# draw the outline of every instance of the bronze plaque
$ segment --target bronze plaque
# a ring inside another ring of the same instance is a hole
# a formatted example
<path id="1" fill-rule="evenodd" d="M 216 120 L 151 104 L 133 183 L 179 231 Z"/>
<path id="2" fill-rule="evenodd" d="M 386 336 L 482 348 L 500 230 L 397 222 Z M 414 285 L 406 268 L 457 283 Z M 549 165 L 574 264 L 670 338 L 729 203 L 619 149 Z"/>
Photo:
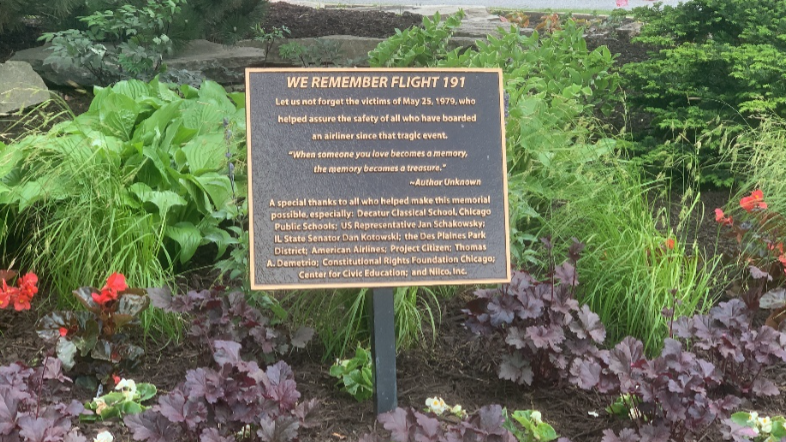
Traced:
<path id="1" fill-rule="evenodd" d="M 251 274 L 252 289 L 273 289 L 404 286 L 446 284 L 500 283 L 510 281 L 508 213 L 502 75 L 500 69 L 247 69 L 246 78 Z"/>

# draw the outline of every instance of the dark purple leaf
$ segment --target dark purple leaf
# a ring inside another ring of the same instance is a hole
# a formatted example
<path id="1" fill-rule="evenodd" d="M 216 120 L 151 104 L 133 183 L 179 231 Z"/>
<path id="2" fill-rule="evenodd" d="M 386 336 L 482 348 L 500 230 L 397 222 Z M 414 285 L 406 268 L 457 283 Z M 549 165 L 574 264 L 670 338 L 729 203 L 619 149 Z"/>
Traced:
<path id="1" fill-rule="evenodd" d="M 489 314 L 490 322 L 493 327 L 497 327 L 503 324 L 510 324 L 515 316 L 518 309 L 518 303 L 514 297 L 504 294 L 489 301 L 487 308 Z"/>
<path id="2" fill-rule="evenodd" d="M 71 428 L 70 420 L 61 420 L 51 417 L 37 417 L 30 415 L 24 415 L 19 418 L 17 422 L 19 429 L 19 435 L 27 442 L 43 442 L 60 441 Z"/>
<path id="3" fill-rule="evenodd" d="M 578 338 L 583 339 L 590 338 L 595 342 L 600 344 L 605 340 L 606 334 L 605 328 L 601 322 L 599 316 L 590 310 L 589 306 L 585 305 L 579 310 L 578 315 L 579 321 L 575 321 L 570 324 L 570 329 L 575 333 Z"/>
<path id="4" fill-rule="evenodd" d="M 178 440 L 179 430 L 175 425 L 158 412 L 151 410 L 147 410 L 142 413 L 128 415 L 124 417 L 123 421 L 128 429 L 133 432 L 133 439 L 137 441 L 162 442 L 172 442 Z"/>
<path id="5" fill-rule="evenodd" d="M 268 389 L 265 395 L 267 398 L 278 403 L 281 412 L 292 410 L 300 397 L 300 394 L 297 390 L 295 381 L 288 379 L 274 385 Z"/>
<path id="6" fill-rule="evenodd" d="M 555 268 L 555 277 L 563 284 L 571 286 L 575 286 L 578 285 L 578 279 L 575 268 L 570 262 L 564 262 Z"/>
<path id="7" fill-rule="evenodd" d="M 499 366 L 498 374 L 501 379 L 508 380 L 521 384 L 531 385 L 533 380 L 533 372 L 529 362 L 521 358 L 521 356 L 517 353 L 511 356 L 504 356 L 502 361 Z"/>
<path id="8" fill-rule="evenodd" d="M 63 439 L 63 442 L 87 442 L 87 441 L 86 437 L 79 433 L 78 429 L 74 428 L 68 433 L 67 433 Z"/>
<path id="9" fill-rule="evenodd" d="M 493 404 L 482 407 L 478 412 L 478 415 L 480 419 L 479 426 L 487 435 L 503 435 L 509 433 L 503 426 L 505 419 L 501 405 Z"/>
<path id="10" fill-rule="evenodd" d="M 164 396 L 159 397 L 160 413 L 172 422 L 180 423 L 186 421 L 187 412 L 186 409 L 186 399 L 180 390 L 174 390 Z"/>
<path id="11" fill-rule="evenodd" d="M 602 368 L 599 363 L 593 360 L 575 359 L 572 364 L 570 372 L 572 373 L 571 381 L 581 389 L 588 390 L 599 384 L 601 372 Z"/>
<path id="12" fill-rule="evenodd" d="M 414 442 L 436 442 L 440 440 L 441 430 L 440 422 L 437 420 L 422 413 L 414 412 L 417 424 L 414 436 Z"/>
<path id="13" fill-rule="evenodd" d="M 316 419 L 315 411 L 320 407 L 319 399 L 310 399 L 300 403 L 295 407 L 294 414 L 300 420 L 302 428 L 310 428 L 320 423 Z"/>
<path id="14" fill-rule="evenodd" d="M 239 353 L 242 345 L 233 341 L 224 341 L 218 340 L 214 342 L 214 352 L 213 357 L 216 363 L 220 366 L 227 364 L 233 366 L 237 366 L 242 360 Z"/>
<path id="15" fill-rule="evenodd" d="M 76 417 L 82 414 L 85 410 L 84 405 L 80 402 L 76 400 L 72 400 L 70 404 L 63 410 L 65 414 L 69 416 Z"/>
<path id="16" fill-rule="evenodd" d="M 767 279 L 767 281 L 772 281 L 773 279 L 771 275 L 769 273 L 762 270 L 755 266 L 751 265 L 749 268 L 751 275 L 754 279 Z"/>
<path id="17" fill-rule="evenodd" d="M 619 374 L 624 373 L 629 374 L 633 365 L 644 359 L 643 348 L 643 344 L 634 338 L 630 337 L 626 337 L 609 352 L 609 367 L 612 372 Z"/>
<path id="18" fill-rule="evenodd" d="M 723 419 L 723 425 L 721 427 L 721 432 L 725 440 L 732 440 L 736 442 L 749 442 L 759 435 L 757 431 L 753 428 L 735 423 L 732 419 Z"/>
<path id="19" fill-rule="evenodd" d="M 558 326 L 552 326 L 548 327 L 542 326 L 531 326 L 526 329 L 527 336 L 531 339 L 534 346 L 541 349 L 549 347 L 555 351 L 559 352 L 560 350 L 559 345 L 564 341 L 565 337 L 563 329 Z"/>
<path id="20" fill-rule="evenodd" d="M 752 387 L 752 390 L 755 395 L 760 396 L 775 396 L 780 393 L 778 388 L 772 381 L 759 377 L 754 380 Z"/>
<path id="21" fill-rule="evenodd" d="M 213 404 L 223 397 L 225 392 L 222 386 L 221 380 L 217 373 L 210 369 L 198 368 L 194 370 L 187 371 L 184 388 L 189 397 L 204 397 L 208 403 Z"/>
<path id="22" fill-rule="evenodd" d="M 260 421 L 260 428 L 257 432 L 257 434 L 263 442 L 289 442 L 296 439 L 299 427 L 299 420 L 286 416 L 280 416 L 274 421 L 266 416 Z"/>
<path id="23" fill-rule="evenodd" d="M 519 308 L 517 312 L 518 317 L 524 320 L 531 319 L 537 319 L 542 315 L 542 311 L 544 304 L 542 300 L 530 295 L 532 293 L 528 290 L 518 292 L 516 296 L 520 304 Z"/>
<path id="24" fill-rule="evenodd" d="M 147 294 L 150 300 L 151 304 L 155 307 L 162 309 L 166 311 L 172 311 L 172 305 L 173 297 L 171 291 L 168 287 L 163 287 L 159 288 L 147 288 Z"/>
<path id="25" fill-rule="evenodd" d="M 639 432 L 641 437 L 640 442 L 670 442 L 670 431 L 668 427 L 662 424 L 659 425 L 647 424 L 640 428 Z"/>
<path id="26" fill-rule="evenodd" d="M 618 436 L 610 429 L 605 429 L 603 432 L 603 437 L 601 442 L 639 442 L 640 438 L 634 429 L 627 428 L 622 430 Z"/>
<path id="27" fill-rule="evenodd" d="M 395 410 L 379 415 L 377 419 L 387 431 L 391 432 L 391 437 L 394 442 L 410 442 L 410 435 L 413 423 L 405 409 L 401 408 L 396 408 Z"/>
<path id="28" fill-rule="evenodd" d="M 569 257 L 572 262 L 577 262 L 579 258 L 581 253 L 585 247 L 585 244 L 581 243 L 577 238 L 573 237 L 571 246 L 569 247 L 568 254 Z"/>
<path id="29" fill-rule="evenodd" d="M 200 435 L 199 442 L 235 442 L 235 438 L 233 435 L 227 436 L 222 436 L 216 428 L 205 428 Z"/>
<path id="30" fill-rule="evenodd" d="M 517 327 L 512 327 L 508 329 L 508 331 L 505 340 L 506 343 L 513 346 L 517 349 L 527 348 L 530 341 L 525 332 Z"/>

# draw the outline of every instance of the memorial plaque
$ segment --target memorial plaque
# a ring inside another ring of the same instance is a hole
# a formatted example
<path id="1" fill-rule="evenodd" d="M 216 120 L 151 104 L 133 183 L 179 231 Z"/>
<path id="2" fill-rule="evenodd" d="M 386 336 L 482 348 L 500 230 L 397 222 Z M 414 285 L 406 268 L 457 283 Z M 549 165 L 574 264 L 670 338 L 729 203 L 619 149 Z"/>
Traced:
<path id="1" fill-rule="evenodd" d="M 276 289 L 346 287 L 383 287 L 446 284 L 501 283 L 510 281 L 509 241 L 502 74 L 499 69 L 247 69 L 246 76 L 251 272 L 252 289 Z"/>

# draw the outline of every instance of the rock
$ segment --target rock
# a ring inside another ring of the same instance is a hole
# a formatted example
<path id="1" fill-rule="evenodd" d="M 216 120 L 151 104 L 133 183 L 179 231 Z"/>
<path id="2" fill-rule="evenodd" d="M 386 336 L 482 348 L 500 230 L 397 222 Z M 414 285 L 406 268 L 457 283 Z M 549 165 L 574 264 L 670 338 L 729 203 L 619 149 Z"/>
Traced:
<path id="1" fill-rule="evenodd" d="M 256 47 L 240 46 L 226 46 L 204 40 L 192 40 L 183 49 L 172 58 L 165 60 L 167 67 L 171 69 L 184 69 L 188 71 L 199 71 L 208 79 L 224 84 L 244 82 L 245 68 L 251 66 L 261 66 L 265 58 L 265 51 Z"/>
<path id="2" fill-rule="evenodd" d="M 67 67 L 56 64 L 44 64 L 44 60 L 52 53 L 48 44 L 43 46 L 18 51 L 11 57 L 10 61 L 15 61 L 26 62 L 49 84 L 60 86 L 69 86 L 72 82 L 82 86 L 91 86 L 96 84 L 96 79 L 87 69 L 75 67 Z"/>
<path id="3" fill-rule="evenodd" d="M 342 62 L 349 60 L 354 60 L 365 59 L 370 51 L 374 49 L 383 40 L 378 38 L 364 37 L 359 37 L 347 35 L 335 35 L 318 38 L 329 45 L 335 44 L 339 51 L 340 59 L 335 61 Z M 281 44 L 295 43 L 304 45 L 308 47 L 316 44 L 317 38 L 296 38 L 275 42 L 271 47 L 270 53 L 265 61 L 265 66 L 292 66 L 292 62 L 279 56 L 279 49 Z M 254 40 L 245 40 L 240 42 L 236 45 L 244 47 L 255 47 L 263 51 L 267 44 Z M 363 63 L 362 66 L 368 66 L 368 63 Z"/>
<path id="4" fill-rule="evenodd" d="M 0 65 L 0 113 L 6 113 L 38 104 L 51 98 L 49 92 L 41 77 L 35 73 L 30 64 L 25 62 L 9 61 Z"/>
<path id="5" fill-rule="evenodd" d="M 630 38 L 637 36 L 641 33 L 641 28 L 642 30 L 643 23 L 639 22 L 632 22 L 621 25 L 616 31 L 619 35 L 624 35 Z"/>

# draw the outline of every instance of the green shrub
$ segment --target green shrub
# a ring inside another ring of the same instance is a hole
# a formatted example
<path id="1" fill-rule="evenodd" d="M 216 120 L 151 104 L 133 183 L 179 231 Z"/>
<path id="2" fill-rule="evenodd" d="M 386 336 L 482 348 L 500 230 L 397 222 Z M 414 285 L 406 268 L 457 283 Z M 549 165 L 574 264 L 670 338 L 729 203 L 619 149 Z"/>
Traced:
<path id="1" fill-rule="evenodd" d="M 742 0 L 701 0 L 683 3 L 675 7 L 635 8 L 636 18 L 645 22 L 638 40 L 659 49 L 648 61 L 628 64 L 622 70 L 632 105 L 637 109 L 647 111 L 654 116 L 651 131 L 636 136 L 649 136 L 661 142 L 653 149 L 677 155 L 689 150 L 710 131 L 716 134 L 711 143 L 704 143 L 697 155 L 704 172 L 701 181 L 720 186 L 730 186 L 735 176 L 726 165 L 719 163 L 723 146 L 716 126 L 723 125 L 726 139 L 732 139 L 749 125 L 755 126 L 758 115 L 774 113 L 783 116 L 786 112 L 786 25 L 781 19 L 786 13 L 786 3 L 776 0 L 766 0 L 752 3 Z"/>
<path id="2" fill-rule="evenodd" d="M 163 56 L 172 53 L 173 43 L 166 31 L 180 12 L 181 5 L 186 0 L 167 0 L 163 2 L 149 0 L 146 6 L 137 7 L 131 4 L 126 4 L 116 9 L 95 12 L 78 19 L 87 26 L 86 30 L 72 29 L 44 34 L 40 39 L 51 43 L 52 54 L 45 59 L 45 63 L 66 66 L 84 67 L 91 72 L 99 85 L 107 85 L 119 80 L 129 78 L 140 78 L 149 79 L 162 68 Z"/>
<path id="3" fill-rule="evenodd" d="M 230 156 L 242 170 L 244 155 L 243 141 L 232 134 L 245 132 L 244 98 L 242 94 L 229 94 L 217 83 L 205 82 L 199 90 L 183 85 L 180 95 L 154 79 L 148 84 L 134 80 L 121 82 L 110 88 L 97 88 L 89 110 L 72 121 L 59 123 L 46 133 L 32 135 L 8 146 L 0 146 L 0 209 L 12 222 L 9 234 L 22 239 L 23 244 L 15 252 L 23 263 L 51 279 L 57 293 L 69 293 L 75 287 L 102 279 L 113 270 L 125 274 L 133 286 L 150 287 L 169 283 L 175 264 L 189 262 L 200 245 L 213 244 L 219 258 L 236 239 L 228 232 L 229 223 L 241 213 L 236 200 L 244 195 L 227 173 Z"/>

